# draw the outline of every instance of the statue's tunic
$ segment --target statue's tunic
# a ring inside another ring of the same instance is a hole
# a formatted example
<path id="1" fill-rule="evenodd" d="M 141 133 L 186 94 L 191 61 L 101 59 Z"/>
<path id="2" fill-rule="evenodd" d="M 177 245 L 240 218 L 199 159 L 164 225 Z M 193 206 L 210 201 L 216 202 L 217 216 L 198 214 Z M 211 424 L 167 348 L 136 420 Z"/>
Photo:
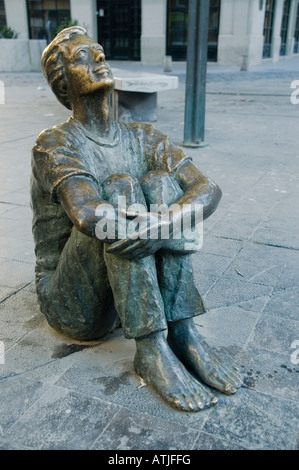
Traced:
<path id="1" fill-rule="evenodd" d="M 180 317 L 192 316 L 203 311 L 202 303 L 193 281 L 189 257 L 168 255 L 164 270 L 169 279 L 169 285 L 163 295 L 163 288 L 159 288 L 154 256 L 150 256 L 137 262 L 130 262 L 105 253 L 103 242 L 85 235 L 77 230 L 59 202 L 57 191 L 62 182 L 69 177 L 82 176 L 95 181 L 102 195 L 102 185 L 112 174 L 128 174 L 139 179 L 152 170 L 161 170 L 172 174 L 189 158 L 165 136 L 147 124 L 115 123 L 113 139 L 108 142 L 93 135 L 77 120 L 71 118 L 66 122 L 44 131 L 39 135 L 32 153 L 31 199 L 33 214 L 33 229 L 36 257 L 36 284 L 41 308 L 51 326 L 67 335 L 82 339 L 92 339 L 111 331 L 117 323 L 116 306 L 126 337 L 134 337 L 166 328 L 166 321 L 176 320 Z M 131 306 L 126 301 L 125 314 L 120 299 L 113 298 L 111 286 L 115 295 L 119 281 L 123 285 L 122 297 L 135 297 L 135 304 Z M 172 300 L 167 308 L 168 312 L 165 317 L 164 295 Z M 169 295 L 170 277 L 177 295 Z M 165 268 L 169 265 L 177 265 L 177 270 Z M 117 280 L 113 280 L 115 269 Z"/>

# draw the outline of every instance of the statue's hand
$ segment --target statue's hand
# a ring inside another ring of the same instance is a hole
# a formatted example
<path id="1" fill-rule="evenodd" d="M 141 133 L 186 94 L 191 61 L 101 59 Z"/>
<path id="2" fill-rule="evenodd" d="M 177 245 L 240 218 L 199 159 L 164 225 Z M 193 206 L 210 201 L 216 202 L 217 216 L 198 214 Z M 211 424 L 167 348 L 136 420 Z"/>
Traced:
<path id="1" fill-rule="evenodd" d="M 127 212 L 127 218 L 135 218 L 127 223 L 127 238 L 111 244 L 107 249 L 107 253 L 112 253 L 123 259 L 137 260 L 150 255 L 162 248 L 167 248 L 169 241 L 169 231 L 170 225 L 169 221 L 162 218 L 157 214 L 149 212 Z M 136 226 L 138 226 L 138 230 L 136 230 Z"/>

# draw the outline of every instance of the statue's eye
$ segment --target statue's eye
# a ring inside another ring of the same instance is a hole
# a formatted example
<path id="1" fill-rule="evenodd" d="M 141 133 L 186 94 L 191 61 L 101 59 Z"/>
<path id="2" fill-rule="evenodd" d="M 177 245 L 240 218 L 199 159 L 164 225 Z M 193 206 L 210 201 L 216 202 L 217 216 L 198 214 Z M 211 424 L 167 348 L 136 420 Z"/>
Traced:
<path id="1" fill-rule="evenodd" d="M 86 49 L 81 49 L 77 51 L 76 54 L 76 59 L 84 59 L 87 55 L 88 53 Z"/>

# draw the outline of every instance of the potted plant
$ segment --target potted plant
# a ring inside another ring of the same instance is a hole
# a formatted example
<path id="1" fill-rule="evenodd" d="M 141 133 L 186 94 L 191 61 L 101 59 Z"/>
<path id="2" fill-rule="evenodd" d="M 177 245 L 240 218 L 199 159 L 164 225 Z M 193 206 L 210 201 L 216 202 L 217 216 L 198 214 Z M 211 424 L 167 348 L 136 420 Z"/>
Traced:
<path id="1" fill-rule="evenodd" d="M 11 28 L 6 26 L 4 26 L 0 28 L 0 40 L 1 38 L 10 39 L 15 39 L 18 37 L 18 33 Z"/>

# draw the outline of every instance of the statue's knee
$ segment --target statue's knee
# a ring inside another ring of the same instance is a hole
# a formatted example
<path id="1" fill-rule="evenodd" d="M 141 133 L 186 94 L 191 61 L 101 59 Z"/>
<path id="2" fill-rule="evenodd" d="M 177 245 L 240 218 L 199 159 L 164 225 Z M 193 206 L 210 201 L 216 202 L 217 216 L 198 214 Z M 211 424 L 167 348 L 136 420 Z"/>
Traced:
<path id="1" fill-rule="evenodd" d="M 144 203 L 144 199 L 141 187 L 137 178 L 131 175 L 127 174 L 114 174 L 108 178 L 102 183 L 102 187 L 103 195 L 104 199 L 118 204 L 118 197 L 122 196 L 126 197 L 127 204 L 140 203 Z"/>
<path id="2" fill-rule="evenodd" d="M 169 173 L 165 171 L 154 170 L 147 173 L 140 181 L 140 185 L 144 194 L 146 200 L 148 204 L 165 204 L 169 205 L 175 202 L 183 195 L 183 191 L 180 186 L 177 180 Z"/>

